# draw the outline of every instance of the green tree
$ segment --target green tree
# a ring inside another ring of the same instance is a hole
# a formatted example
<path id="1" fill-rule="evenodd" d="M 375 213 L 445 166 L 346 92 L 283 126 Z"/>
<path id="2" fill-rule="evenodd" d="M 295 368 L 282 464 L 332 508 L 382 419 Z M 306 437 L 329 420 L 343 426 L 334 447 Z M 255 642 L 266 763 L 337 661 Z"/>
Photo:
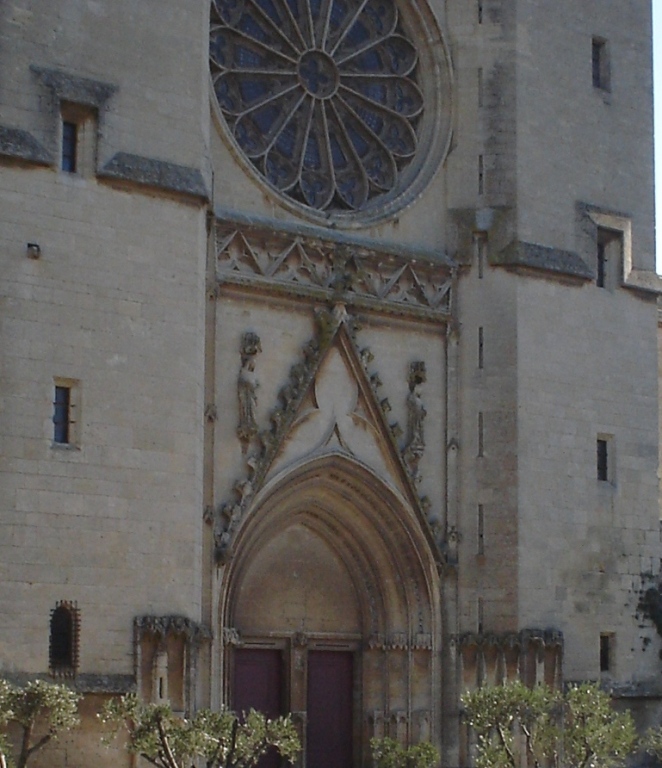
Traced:
<path id="1" fill-rule="evenodd" d="M 252 709 L 242 720 L 228 710 L 217 712 L 202 710 L 189 720 L 176 716 L 168 705 L 144 704 L 133 694 L 108 702 L 101 716 L 103 721 L 111 725 L 114 733 L 124 726 L 128 734 L 128 751 L 139 755 L 158 768 L 193 768 L 198 757 L 204 758 L 206 768 L 250 768 L 271 748 L 277 749 L 280 754 L 290 761 L 295 759 L 300 750 L 300 744 L 296 730 L 289 717 L 281 717 L 271 720 Z"/>
<path id="2" fill-rule="evenodd" d="M 564 697 L 563 742 L 565 762 L 577 768 L 610 768 L 622 765 L 635 747 L 637 739 L 634 723 L 629 712 L 616 713 L 612 707 L 609 695 L 594 684 L 584 684 L 569 688 Z"/>
<path id="3" fill-rule="evenodd" d="M 422 742 L 416 745 L 406 748 L 393 739 L 387 738 L 372 738 L 370 743 L 374 768 L 432 768 L 439 763 L 440 757 L 438 750 L 429 742 Z"/>
<path id="4" fill-rule="evenodd" d="M 33 755 L 61 733 L 77 726 L 79 722 L 78 711 L 79 696 L 65 686 L 39 681 L 29 683 L 24 687 L 14 686 L 4 680 L 0 680 L 0 768 L 9 768 L 14 765 L 18 768 L 26 768 Z M 6 731 L 12 726 L 18 729 L 19 737 L 17 747 L 13 750 Z"/>
<path id="5" fill-rule="evenodd" d="M 630 713 L 617 713 L 612 709 L 610 697 L 595 684 L 584 684 L 570 687 L 563 695 L 545 686 L 528 687 L 519 682 L 511 682 L 502 686 L 481 688 L 462 697 L 467 721 L 474 731 L 477 739 L 477 765 L 481 768 L 519 768 L 523 759 L 537 768 L 548 763 L 558 768 L 568 765 L 574 768 L 612 768 L 622 764 L 635 747 L 636 733 Z"/>

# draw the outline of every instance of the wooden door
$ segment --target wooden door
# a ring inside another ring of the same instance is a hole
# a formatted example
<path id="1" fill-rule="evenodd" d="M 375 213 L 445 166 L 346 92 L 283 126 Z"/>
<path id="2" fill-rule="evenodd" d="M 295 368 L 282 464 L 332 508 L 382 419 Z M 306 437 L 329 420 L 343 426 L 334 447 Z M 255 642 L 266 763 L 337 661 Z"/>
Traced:
<path id="1" fill-rule="evenodd" d="M 233 709 L 239 714 L 247 712 L 252 708 L 272 718 L 283 714 L 283 664 L 281 651 L 269 649 L 248 649 L 234 649 Z M 258 764 L 258 768 L 278 768 L 281 762 L 275 749 L 263 757 Z"/>
<path id="2" fill-rule="evenodd" d="M 352 652 L 320 651 L 311 651 L 308 655 L 307 724 L 307 768 L 351 768 L 353 756 L 353 658 Z"/>

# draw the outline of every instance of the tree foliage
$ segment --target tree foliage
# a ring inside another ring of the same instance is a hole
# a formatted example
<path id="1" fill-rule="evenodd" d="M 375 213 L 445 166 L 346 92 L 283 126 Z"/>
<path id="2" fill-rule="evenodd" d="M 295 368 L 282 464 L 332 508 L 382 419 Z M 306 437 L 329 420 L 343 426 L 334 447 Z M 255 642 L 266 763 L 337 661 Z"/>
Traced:
<path id="1" fill-rule="evenodd" d="M 77 726 L 79 722 L 78 707 L 79 695 L 64 686 L 42 681 L 31 682 L 24 687 L 14 686 L 4 680 L 0 680 L 0 767 L 7 768 L 14 765 L 18 768 L 26 768 L 33 755 L 61 733 Z M 20 736 L 17 747 L 13 750 L 7 736 L 7 728 L 13 724 L 18 728 Z"/>
<path id="2" fill-rule="evenodd" d="M 438 750 L 429 742 L 422 742 L 416 745 L 406 748 L 393 739 L 387 738 L 371 738 L 370 743 L 374 768 L 432 768 L 439 763 L 440 757 Z"/>
<path id="3" fill-rule="evenodd" d="M 618 713 L 612 709 L 610 697 L 595 684 L 584 684 L 570 687 L 563 695 L 545 686 L 528 687 L 519 682 L 511 682 L 499 687 L 485 687 L 466 694 L 463 698 L 467 722 L 474 730 L 477 740 L 477 768 L 520 768 L 524 760 L 535 767 L 550 764 L 557 768 L 567 765 L 577 768 L 613 768 L 622 764 L 635 747 L 636 733 L 630 712 Z"/>
<path id="4" fill-rule="evenodd" d="M 203 758 L 206 768 L 250 768 L 272 747 L 287 759 L 293 762 L 301 748 L 296 730 L 289 717 L 270 719 L 251 709 L 241 721 L 234 713 L 227 710 L 216 712 L 201 710 L 191 720 L 177 717 L 168 705 L 144 704 L 133 694 L 108 702 L 102 714 L 102 720 L 112 726 L 114 732 L 124 727 L 128 734 L 128 751 L 139 755 L 158 768 L 192 768 L 199 757 Z"/>

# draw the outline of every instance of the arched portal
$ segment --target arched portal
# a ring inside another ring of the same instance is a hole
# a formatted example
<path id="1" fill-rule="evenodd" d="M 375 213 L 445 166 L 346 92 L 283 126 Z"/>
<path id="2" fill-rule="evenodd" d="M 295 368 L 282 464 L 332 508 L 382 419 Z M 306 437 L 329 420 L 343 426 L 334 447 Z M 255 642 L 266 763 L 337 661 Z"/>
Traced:
<path id="1" fill-rule="evenodd" d="M 225 643 L 222 653 L 225 700 L 238 709 L 248 705 L 295 714 L 304 739 L 307 768 L 331 768 L 362 765 L 368 754 L 370 737 L 390 735 L 405 744 L 427 739 L 440 743 L 440 583 L 429 541 L 413 507 L 363 465 L 338 453 L 304 463 L 269 482 L 257 497 L 237 534 L 233 557 L 224 571 L 220 612 Z"/>

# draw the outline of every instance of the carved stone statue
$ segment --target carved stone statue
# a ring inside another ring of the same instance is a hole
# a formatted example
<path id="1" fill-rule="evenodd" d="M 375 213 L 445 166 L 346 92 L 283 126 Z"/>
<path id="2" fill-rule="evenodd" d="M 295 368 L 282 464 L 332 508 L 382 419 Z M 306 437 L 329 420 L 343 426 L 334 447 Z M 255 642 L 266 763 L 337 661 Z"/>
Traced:
<path id="1" fill-rule="evenodd" d="M 418 466 L 425 450 L 424 421 L 427 413 L 421 397 L 420 387 L 426 380 L 425 362 L 417 361 L 410 364 L 409 383 L 409 392 L 407 398 L 407 414 L 408 418 L 407 429 L 407 439 L 403 455 L 406 463 L 412 475 L 416 481 L 420 481 Z"/>
<path id="2" fill-rule="evenodd" d="M 255 374 L 255 357 L 261 350 L 261 346 L 259 336 L 252 332 L 246 332 L 242 338 L 241 359 L 241 368 L 239 373 L 237 386 L 239 410 L 239 416 L 237 430 L 237 435 L 242 445 L 242 451 L 245 453 L 251 440 L 257 435 L 258 429 L 256 420 L 257 390 L 259 383 Z"/>

